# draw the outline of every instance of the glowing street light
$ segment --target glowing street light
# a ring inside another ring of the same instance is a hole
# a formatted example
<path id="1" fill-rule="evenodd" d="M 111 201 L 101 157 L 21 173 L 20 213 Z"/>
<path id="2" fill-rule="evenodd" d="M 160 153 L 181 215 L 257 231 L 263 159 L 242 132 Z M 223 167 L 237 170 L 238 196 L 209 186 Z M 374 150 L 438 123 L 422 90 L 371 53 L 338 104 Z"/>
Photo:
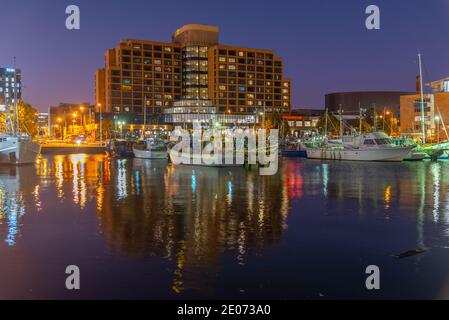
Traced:
<path id="1" fill-rule="evenodd" d="M 102 107 L 101 103 L 99 103 L 97 104 L 99 111 L 100 117 L 99 121 L 100 125 L 100 145 L 102 145 L 103 136 L 102 123 Z"/>

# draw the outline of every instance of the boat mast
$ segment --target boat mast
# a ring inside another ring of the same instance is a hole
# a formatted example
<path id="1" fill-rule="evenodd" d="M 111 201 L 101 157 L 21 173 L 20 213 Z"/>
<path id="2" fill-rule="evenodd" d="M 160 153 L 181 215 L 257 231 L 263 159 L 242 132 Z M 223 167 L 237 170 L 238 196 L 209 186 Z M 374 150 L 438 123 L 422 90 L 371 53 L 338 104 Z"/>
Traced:
<path id="1" fill-rule="evenodd" d="M 340 126 L 340 138 L 343 139 L 343 126 L 342 111 L 342 107 L 340 104 L 339 110 Z"/>
<path id="2" fill-rule="evenodd" d="M 325 136 L 327 139 L 328 131 L 328 110 L 326 107 L 325 118 Z"/>
<path id="3" fill-rule="evenodd" d="M 360 100 L 359 103 L 359 134 L 362 134 L 362 110 Z"/>
<path id="4" fill-rule="evenodd" d="M 16 131 L 18 134 L 20 130 L 19 123 L 18 102 L 17 99 L 18 96 L 17 91 L 17 76 L 16 61 L 16 57 L 14 57 L 14 107 L 15 119 Z"/>
<path id="5" fill-rule="evenodd" d="M 425 116 L 424 101 L 423 82 L 422 63 L 421 53 L 418 53 L 419 68 L 420 76 L 420 84 L 421 104 L 421 119 L 422 139 L 422 143 L 425 144 L 426 144 L 425 122 Z"/>
<path id="6" fill-rule="evenodd" d="M 143 112 L 144 116 L 143 127 L 141 139 L 144 140 L 145 136 L 146 126 L 146 109 L 147 101 L 147 97 L 145 94 L 144 101 L 144 110 Z"/>

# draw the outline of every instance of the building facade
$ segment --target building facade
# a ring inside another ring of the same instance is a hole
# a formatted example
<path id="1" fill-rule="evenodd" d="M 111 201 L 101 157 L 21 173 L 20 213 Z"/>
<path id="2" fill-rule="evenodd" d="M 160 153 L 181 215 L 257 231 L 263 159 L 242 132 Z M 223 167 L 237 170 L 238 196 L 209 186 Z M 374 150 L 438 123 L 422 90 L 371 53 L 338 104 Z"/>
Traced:
<path id="1" fill-rule="evenodd" d="M 41 136 L 49 136 L 49 116 L 48 112 L 40 112 L 36 114 L 37 125 L 38 129 L 38 135 Z"/>
<path id="2" fill-rule="evenodd" d="M 61 103 L 57 106 L 50 106 L 47 120 L 49 128 L 49 134 L 51 137 L 60 138 L 68 137 L 71 135 L 76 135 L 81 134 L 92 137 L 90 138 L 95 139 L 96 130 L 95 119 L 95 107 L 89 103 L 82 103 L 78 104 L 70 103 Z"/>
<path id="3" fill-rule="evenodd" d="M 439 80 L 430 83 L 426 85 L 431 88 L 433 92 L 424 94 L 424 103 L 423 105 L 426 140 L 430 140 L 447 139 L 447 133 L 449 129 L 449 78 Z M 422 120 L 421 95 L 419 91 L 414 94 L 401 96 L 400 103 L 400 132 L 404 135 L 422 137 Z"/>
<path id="4" fill-rule="evenodd" d="M 21 75 L 21 69 L 8 68 L 0 67 L 0 111 L 5 111 L 6 106 L 10 106 L 14 104 L 15 95 L 17 95 L 18 102 L 21 101 L 22 96 Z"/>
<path id="5" fill-rule="evenodd" d="M 282 112 L 289 112 L 291 107 L 291 82 L 284 78 L 284 63 L 282 59 L 275 56 L 275 51 L 226 46 L 219 44 L 219 28 L 214 26 L 191 24 L 180 28 L 172 36 L 172 42 L 158 42 L 142 40 L 126 40 L 119 43 L 116 48 L 107 51 L 105 57 L 105 68 L 97 70 L 95 77 L 95 95 L 97 111 L 116 113 L 116 114 L 133 113 L 141 117 L 145 112 L 149 118 L 147 123 L 172 121 L 179 119 L 196 120 L 197 115 L 201 113 L 201 119 L 213 119 L 219 114 L 237 116 L 237 121 L 256 121 L 258 112 L 276 110 Z"/>
<path id="6" fill-rule="evenodd" d="M 325 113 L 325 109 L 294 109 L 287 115 L 283 115 L 282 117 L 288 124 L 291 135 L 295 137 L 300 137 L 309 136 L 319 132 L 317 125 L 320 119 Z"/>

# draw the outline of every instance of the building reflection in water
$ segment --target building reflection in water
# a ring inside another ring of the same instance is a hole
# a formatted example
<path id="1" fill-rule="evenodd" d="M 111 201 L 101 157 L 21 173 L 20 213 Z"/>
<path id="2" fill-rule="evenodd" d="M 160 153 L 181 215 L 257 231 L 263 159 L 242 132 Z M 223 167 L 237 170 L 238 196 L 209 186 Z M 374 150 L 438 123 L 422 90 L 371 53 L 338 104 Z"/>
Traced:
<path id="1" fill-rule="evenodd" d="M 229 259 L 238 266 L 246 266 L 248 256 L 280 241 L 287 230 L 289 215 L 297 215 L 311 207 L 301 207 L 304 199 L 320 202 L 320 206 L 338 214 L 345 212 L 345 206 L 356 206 L 355 211 L 359 220 L 373 214 L 388 219 L 409 213 L 416 222 L 416 241 L 418 247 L 426 247 L 425 225 L 443 223 L 448 227 L 444 236 L 449 237 L 449 176 L 449 162 L 394 163 L 354 163 L 286 160 L 281 162 L 278 175 L 261 177 L 257 171 L 249 171 L 242 168 L 174 167 L 163 161 L 151 161 L 135 159 L 113 159 L 100 155 L 66 155 L 40 159 L 36 165 L 15 168 L 0 167 L 0 238 L 10 246 L 14 245 L 21 234 L 21 225 L 26 214 L 50 214 L 52 201 L 57 201 L 80 210 L 84 214 L 96 214 L 99 232 L 103 235 L 112 251 L 121 254 L 136 256 L 152 256 L 165 259 L 171 263 L 172 285 L 174 292 L 180 293 L 192 287 L 206 288 L 204 275 L 218 273 L 221 259 Z"/>
<path id="2" fill-rule="evenodd" d="M 100 216 L 100 226 L 112 249 L 134 255 L 153 255 L 165 258 L 174 262 L 173 277 L 173 291 L 179 292 L 202 281 L 202 272 L 211 273 L 219 264 L 219 260 L 224 251 L 234 252 L 235 264 L 245 265 L 245 257 L 249 250 L 276 243 L 281 239 L 285 231 L 289 205 L 287 185 L 281 177 L 260 177 L 257 172 L 248 171 L 242 168 L 216 168 L 167 165 L 165 161 L 149 161 L 134 159 L 123 163 L 117 160 L 110 169 L 118 174 L 111 177 L 111 183 L 106 186 L 103 212 Z M 123 197 L 125 190 L 129 190 L 126 197 Z"/>

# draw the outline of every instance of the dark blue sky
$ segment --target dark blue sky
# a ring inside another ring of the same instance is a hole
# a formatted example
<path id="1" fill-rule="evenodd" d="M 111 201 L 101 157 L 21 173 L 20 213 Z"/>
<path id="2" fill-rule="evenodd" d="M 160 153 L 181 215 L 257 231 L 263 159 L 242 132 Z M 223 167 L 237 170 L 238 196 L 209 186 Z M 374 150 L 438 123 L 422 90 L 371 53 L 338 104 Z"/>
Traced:
<path id="1" fill-rule="evenodd" d="M 172 1 L 132 0 L 125 1 L 113 0 L 15 0 L 0 0 L 0 65 L 11 65 L 15 55 L 23 74 L 24 99 L 42 110 L 63 101 L 70 102 L 93 101 L 93 78 L 95 69 L 103 66 L 103 55 L 106 49 L 114 47 L 120 39 L 137 38 L 170 42 L 170 35 L 180 26 L 187 23 L 203 23 L 217 25 L 221 27 L 221 43 L 249 47 L 275 49 L 278 55 L 285 59 L 286 75 L 293 80 L 294 107 L 324 107 L 324 93 L 339 91 L 368 90 L 414 90 L 414 78 L 417 72 L 416 57 L 418 49 L 423 53 L 426 66 L 425 80 L 433 80 L 449 76 L 449 0 L 278 0 L 274 1 L 258 0 L 194 0 Z M 65 29 L 65 7 L 71 4 L 79 5 L 81 10 L 81 31 L 69 31 Z M 365 27 L 365 8 L 370 4 L 377 4 L 381 10 L 381 31 L 368 31 Z"/>

